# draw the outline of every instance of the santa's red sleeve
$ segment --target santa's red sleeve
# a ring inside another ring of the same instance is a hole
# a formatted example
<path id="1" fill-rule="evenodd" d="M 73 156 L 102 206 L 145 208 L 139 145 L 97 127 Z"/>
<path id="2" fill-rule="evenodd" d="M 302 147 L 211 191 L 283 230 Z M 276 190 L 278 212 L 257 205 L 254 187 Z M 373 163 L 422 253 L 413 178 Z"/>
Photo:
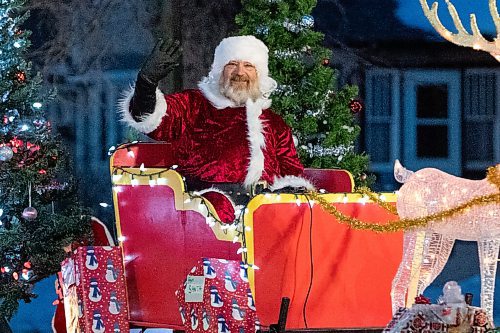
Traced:
<path id="1" fill-rule="evenodd" d="M 142 133 L 146 134 L 153 139 L 160 141 L 172 141 L 180 137 L 185 129 L 185 125 L 188 114 L 192 108 L 191 101 L 191 94 L 187 91 L 168 95 L 163 93 L 158 89 L 156 89 L 156 101 L 153 113 L 144 116 L 141 121 L 137 121 L 130 115 L 130 101 L 134 92 L 133 88 L 127 92 L 125 92 L 124 97 L 120 102 L 119 109 L 123 122 Z"/>

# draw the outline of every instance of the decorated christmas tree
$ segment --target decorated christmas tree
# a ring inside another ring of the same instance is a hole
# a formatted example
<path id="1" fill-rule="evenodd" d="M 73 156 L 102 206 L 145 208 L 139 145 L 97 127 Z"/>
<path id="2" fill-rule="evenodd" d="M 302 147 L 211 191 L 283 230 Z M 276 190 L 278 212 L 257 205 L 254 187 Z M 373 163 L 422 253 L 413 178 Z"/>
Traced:
<path id="1" fill-rule="evenodd" d="M 265 42 L 270 52 L 270 73 L 278 83 L 278 89 L 272 94 L 273 110 L 283 116 L 298 140 L 298 151 L 304 166 L 319 168 L 340 168 L 348 170 L 353 174 L 357 186 L 365 185 L 372 180 L 367 176 L 368 156 L 356 152 L 355 142 L 359 134 L 358 115 L 362 108 L 361 102 L 357 99 L 358 89 L 354 85 L 338 89 L 335 71 L 329 65 L 331 51 L 322 46 L 324 35 L 314 30 L 314 19 L 311 13 L 316 4 L 316 0 L 243 0 L 243 10 L 235 19 L 240 28 L 239 34 L 244 35 L 248 34 L 253 35 Z"/>
<path id="2" fill-rule="evenodd" d="M 40 76 L 32 73 L 31 64 L 26 58 L 29 42 L 30 32 L 21 28 L 30 13 L 23 10 L 24 0 L 0 0 L 0 119 L 2 123 L 0 133 L 0 318 L 10 318 L 16 312 L 20 300 L 27 302 L 35 296 L 32 291 L 33 285 L 40 280 L 56 273 L 60 268 L 60 263 L 65 255 L 64 247 L 76 241 L 87 239 L 90 230 L 88 212 L 77 203 L 74 181 L 67 175 L 68 159 L 62 148 L 62 144 L 52 132 L 50 123 L 45 116 L 46 104 L 53 94 L 49 92 L 42 93 L 42 80 Z"/>

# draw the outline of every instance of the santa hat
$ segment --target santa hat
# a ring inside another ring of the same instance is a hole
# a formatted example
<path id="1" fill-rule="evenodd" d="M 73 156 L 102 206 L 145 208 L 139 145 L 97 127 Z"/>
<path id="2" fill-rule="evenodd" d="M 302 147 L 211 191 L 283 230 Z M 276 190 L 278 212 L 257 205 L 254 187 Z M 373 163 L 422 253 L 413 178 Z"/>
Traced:
<path id="1" fill-rule="evenodd" d="M 240 61 L 247 61 L 253 64 L 256 68 L 258 75 L 259 83 L 259 87 L 264 99 L 267 99 L 272 91 L 276 88 L 277 84 L 275 80 L 269 77 L 268 62 L 268 49 L 264 43 L 253 36 L 241 36 L 229 37 L 222 40 L 215 50 L 214 59 L 211 69 L 207 77 L 203 78 L 199 85 L 200 89 L 216 108 L 224 108 L 230 106 L 234 106 L 232 101 L 221 95 L 219 89 L 219 81 L 226 64 L 233 60 Z"/>

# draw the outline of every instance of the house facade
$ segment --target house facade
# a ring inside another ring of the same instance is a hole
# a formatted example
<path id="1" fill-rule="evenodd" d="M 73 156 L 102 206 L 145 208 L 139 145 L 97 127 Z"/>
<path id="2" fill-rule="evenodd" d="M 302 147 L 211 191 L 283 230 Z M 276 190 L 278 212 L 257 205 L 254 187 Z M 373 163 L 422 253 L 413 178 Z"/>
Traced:
<path id="1" fill-rule="evenodd" d="M 357 81 L 366 106 L 362 121 L 363 131 L 360 147 L 370 155 L 370 171 L 377 175 L 377 186 L 379 190 L 393 190 L 399 187 L 393 179 L 393 163 L 398 158 L 407 169 L 416 170 L 427 167 L 437 168 L 454 175 L 472 179 L 484 179 L 487 168 L 500 162 L 500 67 L 495 59 L 488 54 L 446 43 L 421 42 L 408 49 L 404 43 L 398 47 L 392 43 L 390 48 L 379 45 L 363 52 L 367 55 L 364 63 L 342 68 L 345 81 Z"/>
<path id="2" fill-rule="evenodd" d="M 328 28 L 342 30 L 342 34 L 336 35 L 334 29 L 327 33 L 326 39 L 333 48 L 332 66 L 339 69 L 339 85 L 350 83 L 360 86 L 360 94 L 365 103 L 365 109 L 361 119 L 363 128 L 358 149 L 368 152 L 371 160 L 370 171 L 377 176 L 376 190 L 394 190 L 400 186 L 393 181 L 392 171 L 394 160 L 398 159 L 408 168 L 414 170 L 426 167 L 436 167 L 455 175 L 475 179 L 484 177 L 486 168 L 500 161 L 499 70 L 498 62 L 488 54 L 457 46 L 444 41 L 436 42 L 418 30 L 405 28 L 396 22 L 392 12 L 381 9 L 387 24 L 383 25 L 373 18 L 367 17 L 361 26 L 354 10 L 346 20 L 349 24 L 344 30 L 329 26 L 333 16 L 325 10 L 314 13 L 319 30 Z M 151 34 L 141 49 L 142 54 L 134 61 L 119 61 L 130 58 L 126 52 L 137 51 L 125 48 L 115 62 L 128 64 L 113 69 L 65 77 L 57 86 L 60 97 L 53 107 L 51 117 L 73 148 L 78 177 L 86 184 L 94 184 L 83 192 L 95 195 L 95 180 L 107 174 L 107 148 L 130 139 L 126 129 L 119 124 L 116 114 L 116 104 L 121 92 L 134 82 L 140 64 L 155 40 Z M 226 0 L 221 4 L 206 5 L 196 2 L 183 9 L 176 0 L 164 10 L 168 17 L 187 17 L 187 12 L 196 13 L 207 24 L 190 27 L 191 19 L 181 20 L 183 28 L 167 32 L 182 41 L 184 51 L 180 67 L 162 88 L 166 92 L 194 86 L 210 66 L 215 45 L 235 27 L 232 20 L 240 7 L 232 0 Z M 102 186 L 103 201 L 109 201 L 109 178 Z M 395 8 L 394 1 L 384 1 L 384 5 L 372 5 Z M 224 23 L 218 26 L 208 23 L 211 19 Z M 335 46 L 333 40 L 341 40 L 341 47 Z M 416 35 L 428 39 L 412 40 Z M 319 2 L 319 7 L 327 2 Z"/>

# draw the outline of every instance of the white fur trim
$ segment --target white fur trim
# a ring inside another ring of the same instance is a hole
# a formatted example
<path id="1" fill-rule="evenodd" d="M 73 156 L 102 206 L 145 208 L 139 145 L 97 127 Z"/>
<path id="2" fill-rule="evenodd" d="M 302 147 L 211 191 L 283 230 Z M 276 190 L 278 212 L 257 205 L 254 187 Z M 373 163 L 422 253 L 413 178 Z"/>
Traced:
<path id="1" fill-rule="evenodd" d="M 236 36 L 223 39 L 215 49 L 214 60 L 208 77 L 212 76 L 218 80 L 222 72 L 225 65 L 232 61 L 247 61 L 251 63 L 255 66 L 258 73 L 263 77 L 268 77 L 268 48 L 263 42 L 253 36 L 248 36 Z"/>
<path id="2" fill-rule="evenodd" d="M 125 123 L 129 126 L 143 133 L 149 133 L 155 130 L 160 124 L 167 111 L 167 106 L 164 95 L 157 87 L 156 92 L 156 101 L 155 108 L 153 113 L 142 118 L 141 122 L 138 122 L 131 116 L 130 111 L 130 102 L 133 96 L 134 92 L 134 88 L 132 85 L 130 88 L 123 92 L 122 98 L 118 101 L 118 110 L 121 116 L 121 121 Z"/>
<path id="3" fill-rule="evenodd" d="M 103 229 L 105 233 L 108 243 L 107 245 L 110 246 L 116 246 L 116 245 L 110 232 L 106 225 L 100 220 L 97 218 L 93 216 L 91 218 L 91 222 L 99 224 Z"/>
<path id="4" fill-rule="evenodd" d="M 276 89 L 277 85 L 276 81 L 269 76 L 268 63 L 268 49 L 264 43 L 253 36 L 236 36 L 223 39 L 215 49 L 214 60 L 209 74 L 201 80 L 198 86 L 208 100 L 218 109 L 222 109 L 228 107 L 235 107 L 234 103 L 220 93 L 219 82 L 225 65 L 233 60 L 238 60 L 247 61 L 253 64 L 256 68 L 258 74 L 259 84 L 259 88 L 262 94 L 262 99 L 269 102 L 269 104 L 263 108 L 270 108 L 270 100 L 268 98 L 272 92 Z"/>
<path id="5" fill-rule="evenodd" d="M 285 187 L 289 187 L 296 188 L 303 187 L 310 191 L 311 191 L 315 190 L 315 186 L 308 180 L 302 177 L 296 176 L 289 175 L 280 177 L 275 176 L 273 184 L 268 188 L 272 191 L 278 190 Z"/>
<path id="6" fill-rule="evenodd" d="M 264 168 L 264 155 L 263 150 L 265 146 L 264 127 L 262 121 L 258 118 L 262 113 L 262 101 L 253 102 L 249 99 L 246 104 L 246 108 L 248 132 L 248 139 L 250 147 L 250 158 L 246 176 L 244 182 L 244 186 L 250 186 L 261 179 Z"/>
<path id="7" fill-rule="evenodd" d="M 51 324 L 52 332 L 54 333 L 58 333 L 55 327 L 55 318 L 56 314 L 55 311 L 53 317 L 52 315 Z"/>

